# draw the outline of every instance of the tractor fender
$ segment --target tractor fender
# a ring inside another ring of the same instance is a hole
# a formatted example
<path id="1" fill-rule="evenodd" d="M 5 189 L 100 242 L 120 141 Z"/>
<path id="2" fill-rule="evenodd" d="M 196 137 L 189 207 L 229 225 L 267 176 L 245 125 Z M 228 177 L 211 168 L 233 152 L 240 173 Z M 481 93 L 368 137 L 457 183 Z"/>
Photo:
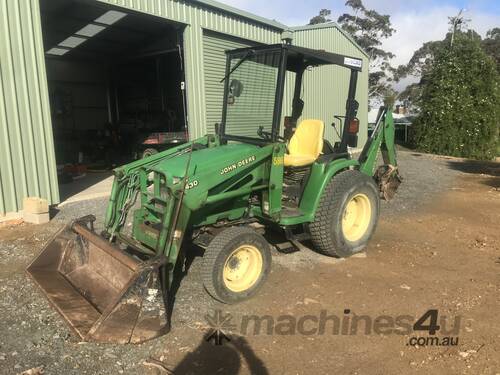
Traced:
<path id="1" fill-rule="evenodd" d="M 339 159 L 327 164 L 314 164 L 301 200 L 300 208 L 306 217 L 308 222 L 313 221 L 321 197 L 327 185 L 334 176 L 340 172 L 349 169 L 359 169 L 359 163 L 357 160 L 349 159 Z"/>

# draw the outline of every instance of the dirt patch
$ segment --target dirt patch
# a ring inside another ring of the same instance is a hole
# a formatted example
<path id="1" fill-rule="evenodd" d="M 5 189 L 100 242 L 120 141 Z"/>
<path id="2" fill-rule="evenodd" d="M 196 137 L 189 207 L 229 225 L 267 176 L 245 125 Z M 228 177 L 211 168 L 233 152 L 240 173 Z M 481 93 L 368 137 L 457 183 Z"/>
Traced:
<path id="1" fill-rule="evenodd" d="M 66 220 L 94 212 L 101 223 L 105 200 L 92 201 L 63 208 L 52 223 L 42 226 L 22 225 L 0 229 L 0 310 L 2 321 L 0 328 L 0 373 L 13 374 L 42 365 L 48 374 L 145 374 L 166 373 L 167 368 L 179 374 L 275 374 L 330 374 L 334 373 L 353 374 L 431 373 L 500 374 L 500 324 L 498 318 L 500 303 L 500 193 L 490 182 L 498 183 L 499 177 L 486 170 L 475 174 L 450 166 L 446 159 L 401 154 L 400 159 L 405 181 L 395 201 L 384 204 L 379 227 L 365 254 L 345 260 L 332 259 L 307 251 L 286 255 L 274 253 L 273 268 L 268 282 L 259 295 L 246 303 L 230 306 L 217 303 L 204 292 L 200 277 L 201 258 L 196 258 L 177 295 L 171 333 L 159 339 L 137 346 L 102 345 L 78 342 L 24 273 L 24 268 L 47 240 Z M 363 323 L 352 332 L 352 324 L 343 327 L 346 317 L 365 316 L 373 322 L 407 316 L 411 323 L 427 311 L 437 309 L 439 318 L 446 317 L 435 336 L 441 339 L 446 336 L 459 337 L 457 346 L 407 345 L 413 336 L 430 337 L 426 332 L 414 333 L 388 327 L 375 329 L 373 323 L 369 333 Z M 217 314 L 231 314 L 232 327 L 223 327 L 231 341 L 218 346 L 204 340 L 212 331 L 206 317 L 217 320 Z M 324 333 L 308 333 L 297 328 L 300 317 L 311 317 L 304 328 L 315 329 L 314 317 L 321 319 L 322 314 L 337 316 L 341 322 L 337 333 L 332 318 L 325 324 Z M 252 315 L 270 317 L 274 323 L 272 330 L 262 329 L 255 335 L 253 324 L 243 333 L 242 321 Z M 459 330 L 453 332 L 456 317 L 460 318 Z M 276 325 L 288 319 L 288 325 Z"/>

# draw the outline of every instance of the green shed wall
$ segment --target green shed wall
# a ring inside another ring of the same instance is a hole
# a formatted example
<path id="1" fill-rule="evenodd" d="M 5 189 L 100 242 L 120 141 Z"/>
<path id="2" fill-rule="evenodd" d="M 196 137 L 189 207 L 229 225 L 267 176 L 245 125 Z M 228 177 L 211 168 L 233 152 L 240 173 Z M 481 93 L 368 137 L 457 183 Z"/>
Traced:
<path id="1" fill-rule="evenodd" d="M 39 0 L 0 0 L 0 104 L 0 214 L 22 210 L 22 199 L 27 196 L 37 196 L 47 199 L 51 205 L 59 202 L 59 195 L 47 83 L 39 4 Z M 192 1 L 160 0 L 95 0 L 101 3 L 148 14 L 186 25 L 184 33 L 184 56 L 188 109 L 188 124 L 191 138 L 200 137 L 212 128 L 219 104 L 212 104 L 221 89 L 205 82 L 207 56 L 204 52 L 205 42 L 204 35 L 219 33 L 241 40 L 242 45 L 279 43 L 284 26 L 208 0 Z M 335 114 L 342 114 L 344 104 L 336 104 L 331 95 L 342 97 L 347 87 L 343 73 L 333 68 L 324 68 L 338 84 L 331 88 L 315 91 L 325 79 L 321 77 L 319 72 L 309 73 L 306 82 L 305 93 L 307 103 L 303 117 L 321 117 L 328 125 Z M 294 44 L 360 57 L 361 52 L 343 35 L 336 29 L 330 28 L 295 31 Z M 358 97 L 363 134 L 360 138 L 360 145 L 366 138 L 367 108 L 367 70 L 361 74 L 358 86 Z M 333 137 L 333 130 L 328 127 L 328 138 Z M 364 57 L 366 67 L 368 60 Z"/>
<path id="2" fill-rule="evenodd" d="M 2 99 L 0 103 L 0 214 L 22 210 L 22 199 L 27 196 L 36 196 L 47 199 L 51 205 L 59 202 L 59 195 L 47 83 L 39 4 L 39 0 L 2 0 L 0 4 L 0 95 Z M 280 41 L 281 29 L 277 26 L 273 27 L 260 22 L 229 13 L 208 5 L 196 2 L 165 0 L 95 0 L 98 2 L 160 17 L 168 20 L 186 24 L 184 35 L 184 46 L 188 109 L 188 120 L 191 138 L 196 138 L 204 134 L 206 130 L 206 110 L 203 62 L 203 31 L 208 30 L 226 34 L 260 43 L 276 43 Z"/>
<path id="3" fill-rule="evenodd" d="M 221 121 L 224 87 L 224 83 L 220 82 L 225 73 L 226 61 L 226 56 L 224 51 L 232 49 L 248 47 L 256 43 L 254 43 L 216 33 L 204 31 L 204 57 L 203 61 L 204 65 L 205 92 L 206 112 L 206 132 L 214 132 L 214 124 Z"/>
<path id="4" fill-rule="evenodd" d="M 36 196 L 46 198 L 52 203 L 58 202 L 59 197 L 47 84 L 38 0 L 1 0 L 0 5 L 0 214 L 22 210 L 22 199 L 27 196 Z"/>

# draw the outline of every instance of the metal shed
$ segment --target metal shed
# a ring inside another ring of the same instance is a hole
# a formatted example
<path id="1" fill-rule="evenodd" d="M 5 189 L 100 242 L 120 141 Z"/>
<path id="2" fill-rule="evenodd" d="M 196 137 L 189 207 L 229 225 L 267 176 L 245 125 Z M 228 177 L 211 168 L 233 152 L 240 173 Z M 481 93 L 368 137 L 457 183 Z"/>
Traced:
<path id="1" fill-rule="evenodd" d="M 186 104 L 185 118 L 190 138 L 195 138 L 213 130 L 213 125 L 220 119 L 223 87 L 220 81 L 224 68 L 225 50 L 253 45 L 280 43 L 284 32 L 293 32 L 293 44 L 359 57 L 368 67 L 368 56 L 335 23 L 293 28 L 225 5 L 212 0 L 12 0 L 0 1 L 0 94 L 3 99 L 0 103 L 0 218 L 7 213 L 21 211 L 23 197 L 32 196 L 46 198 L 52 205 L 60 202 L 58 183 L 56 154 L 58 146 L 54 139 L 54 124 L 57 120 L 54 108 L 54 100 L 48 86 L 60 81 L 63 68 L 62 57 L 48 55 L 47 51 L 66 54 L 74 60 L 78 58 L 89 60 L 89 53 L 119 56 L 127 51 L 129 40 L 136 40 L 138 46 L 149 35 L 161 36 L 165 33 L 177 34 L 182 42 L 179 55 L 182 62 Z M 324 67 L 318 72 L 310 72 L 305 78 L 304 99 L 306 103 L 303 117 L 318 117 L 330 125 L 334 115 L 342 113 L 347 93 L 346 74 L 334 67 Z M 81 123 L 92 124 L 94 118 L 113 117 L 106 74 L 101 78 L 92 77 L 93 81 L 70 83 L 78 86 L 74 100 L 80 100 Z M 358 82 L 359 119 L 361 123 L 360 146 L 365 142 L 367 130 L 368 73 L 365 67 Z M 126 14 L 127 27 L 109 23 L 109 15 Z M 320 86 L 326 74 L 340 84 L 333 87 Z M 106 31 L 94 39 L 88 25 Z M 67 71 L 65 80 L 76 80 L 74 71 Z M 327 138 L 335 140 L 334 128 L 328 127 Z M 80 127 L 78 121 L 72 121 L 72 126 Z M 58 16 L 59 23 L 48 18 Z M 101 96 L 106 105 L 97 102 Z M 97 91 L 89 91 L 90 84 Z M 92 64 L 100 66 L 99 59 Z M 146 56 L 148 51 L 142 51 L 142 56 Z M 288 83 L 290 96 L 292 84 Z"/>

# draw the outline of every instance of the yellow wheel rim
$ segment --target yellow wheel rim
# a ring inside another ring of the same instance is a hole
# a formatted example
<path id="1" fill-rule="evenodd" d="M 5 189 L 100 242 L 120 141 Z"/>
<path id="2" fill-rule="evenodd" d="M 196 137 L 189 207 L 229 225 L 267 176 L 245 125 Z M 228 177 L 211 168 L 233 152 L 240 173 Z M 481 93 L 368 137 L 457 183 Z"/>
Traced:
<path id="1" fill-rule="evenodd" d="M 351 242 L 358 241 L 366 232 L 370 224 L 372 212 L 371 204 L 369 198 L 364 194 L 357 194 L 350 199 L 345 208 L 342 221 L 342 230 L 345 239 Z"/>
<path id="2" fill-rule="evenodd" d="M 261 253 L 255 246 L 249 245 L 242 245 L 232 252 L 225 262 L 223 273 L 223 279 L 227 288 L 234 292 L 241 292 L 249 289 L 256 283 L 262 271 L 263 265 L 263 261 Z"/>

